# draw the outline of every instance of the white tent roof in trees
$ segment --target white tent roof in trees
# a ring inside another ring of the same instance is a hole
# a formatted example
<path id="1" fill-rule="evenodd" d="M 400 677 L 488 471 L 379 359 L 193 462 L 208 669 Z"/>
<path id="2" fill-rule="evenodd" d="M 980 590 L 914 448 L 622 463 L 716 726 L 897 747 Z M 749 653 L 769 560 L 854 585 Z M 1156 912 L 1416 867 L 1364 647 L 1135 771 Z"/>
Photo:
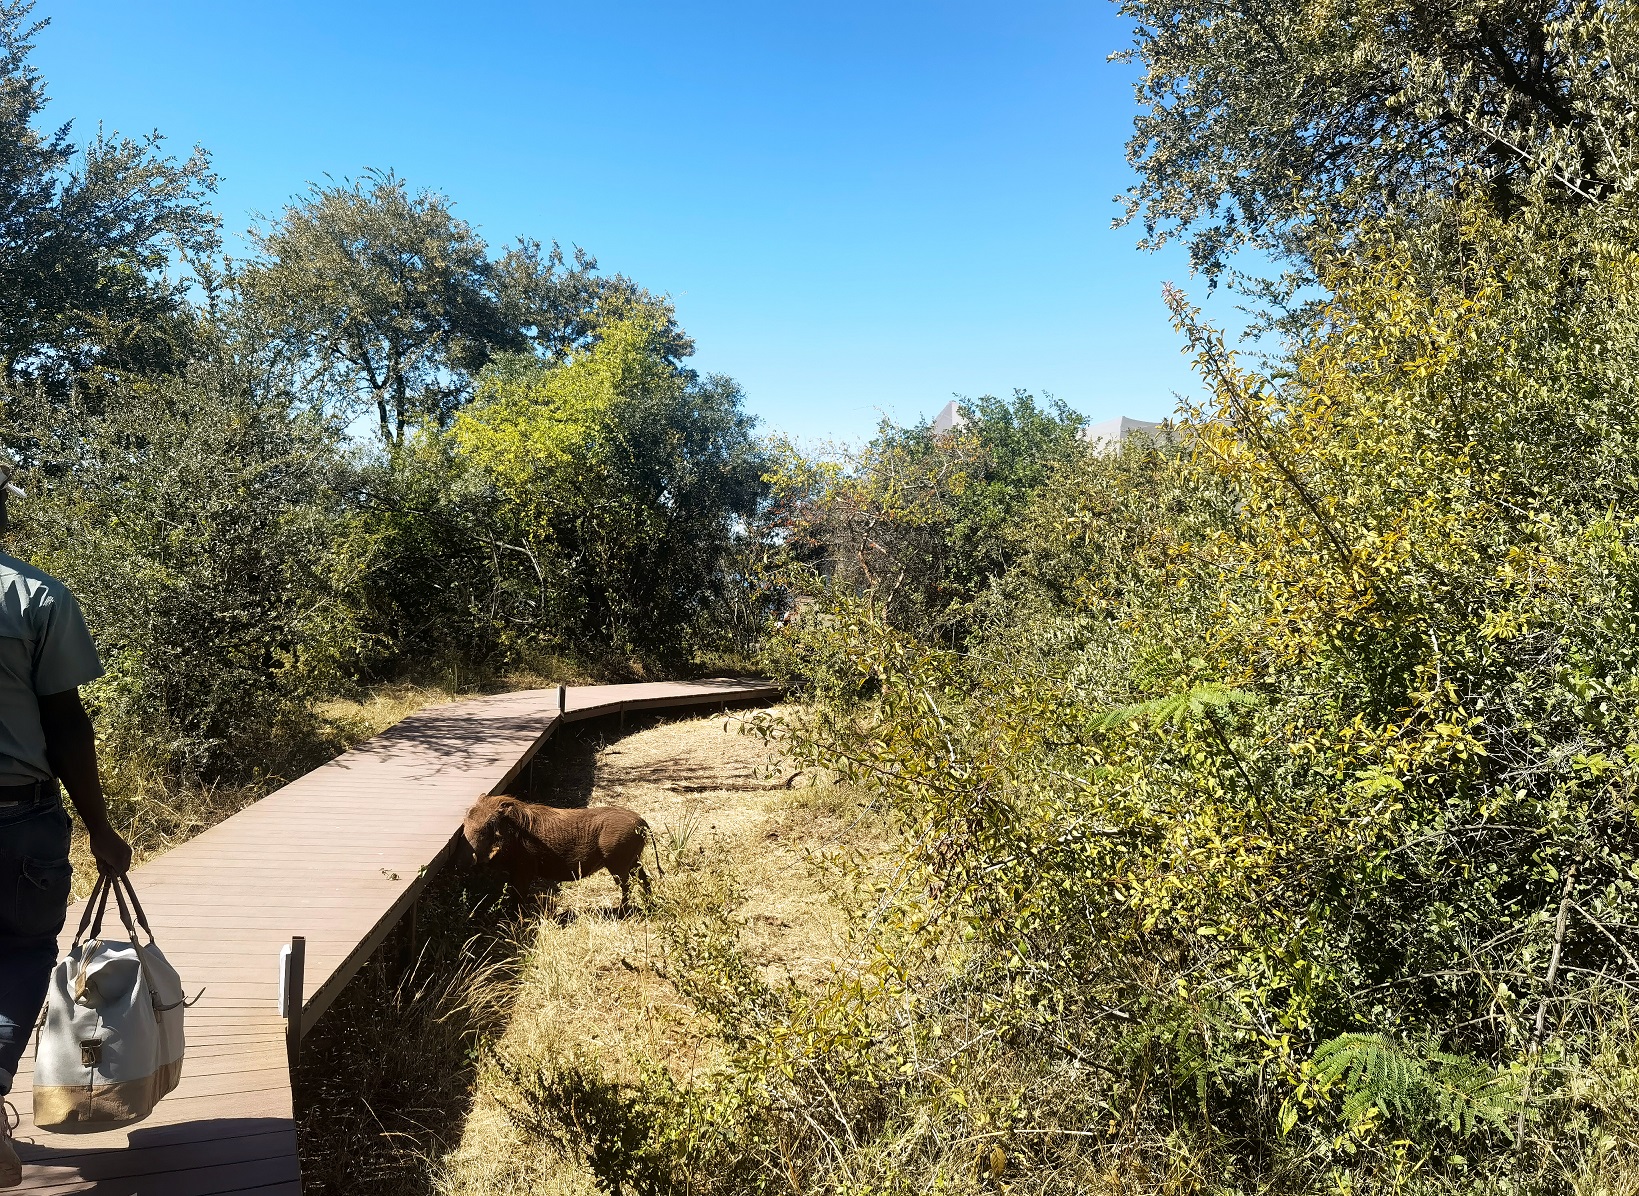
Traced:
<path id="1" fill-rule="evenodd" d="M 935 417 L 932 423 L 932 430 L 935 436 L 941 436 L 966 425 L 968 421 L 957 402 L 953 400 L 946 404 Z"/>
<path id="2" fill-rule="evenodd" d="M 1145 421 L 1122 416 L 1089 425 L 1080 432 L 1079 436 L 1100 451 L 1112 451 L 1126 438 L 1135 433 L 1153 436 L 1161 434 L 1161 423 L 1157 421 Z"/>

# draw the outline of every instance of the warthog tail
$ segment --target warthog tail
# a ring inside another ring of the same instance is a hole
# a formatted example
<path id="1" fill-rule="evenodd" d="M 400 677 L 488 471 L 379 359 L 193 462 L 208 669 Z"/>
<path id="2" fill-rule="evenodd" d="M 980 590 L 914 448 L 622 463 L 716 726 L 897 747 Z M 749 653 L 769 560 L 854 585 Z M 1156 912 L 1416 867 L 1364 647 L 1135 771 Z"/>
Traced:
<path id="1" fill-rule="evenodd" d="M 664 877 L 664 871 L 661 865 L 656 837 L 652 829 L 645 824 L 644 833 L 655 859 L 657 875 Z"/>

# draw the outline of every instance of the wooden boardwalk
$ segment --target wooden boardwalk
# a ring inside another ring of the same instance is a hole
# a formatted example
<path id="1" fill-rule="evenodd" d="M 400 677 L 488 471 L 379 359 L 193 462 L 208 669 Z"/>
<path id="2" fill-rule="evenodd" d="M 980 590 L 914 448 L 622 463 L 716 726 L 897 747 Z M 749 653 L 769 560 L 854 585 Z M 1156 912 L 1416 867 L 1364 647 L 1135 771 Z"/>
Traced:
<path id="1" fill-rule="evenodd" d="M 481 794 L 504 791 L 559 722 L 557 689 L 491 696 L 424 710 L 133 872 L 133 880 L 166 955 L 177 966 L 189 994 L 206 991 L 186 1017 L 187 1051 L 181 1083 L 145 1123 L 93 1135 L 59 1135 L 37 1130 L 29 1119 L 32 1058 L 26 1058 L 11 1099 L 24 1117 L 16 1136 L 26 1171 L 21 1193 L 95 1192 L 103 1196 L 204 1196 L 215 1192 L 294 1196 L 302 1190 L 283 1020 L 277 1009 L 280 950 L 295 935 L 307 939 L 301 1029 L 310 1027 L 399 920 L 454 846 L 465 811 Z M 567 722 L 628 710 L 701 706 L 774 697 L 771 686 L 720 680 L 569 688 L 565 696 Z M 80 913 L 75 907 L 61 943 L 66 950 Z"/>

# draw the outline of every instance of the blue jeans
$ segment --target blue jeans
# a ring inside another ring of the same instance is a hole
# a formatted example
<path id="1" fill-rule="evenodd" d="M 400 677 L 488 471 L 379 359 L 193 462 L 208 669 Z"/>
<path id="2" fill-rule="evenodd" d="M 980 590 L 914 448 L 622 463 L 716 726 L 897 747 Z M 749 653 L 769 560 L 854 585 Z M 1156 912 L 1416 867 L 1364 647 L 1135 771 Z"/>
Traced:
<path id="1" fill-rule="evenodd" d="M 40 801 L 0 804 L 0 1094 L 7 1093 L 42 1008 L 57 955 L 57 938 L 63 926 L 72 884 L 70 859 L 71 821 L 59 798 L 52 796 Z"/>

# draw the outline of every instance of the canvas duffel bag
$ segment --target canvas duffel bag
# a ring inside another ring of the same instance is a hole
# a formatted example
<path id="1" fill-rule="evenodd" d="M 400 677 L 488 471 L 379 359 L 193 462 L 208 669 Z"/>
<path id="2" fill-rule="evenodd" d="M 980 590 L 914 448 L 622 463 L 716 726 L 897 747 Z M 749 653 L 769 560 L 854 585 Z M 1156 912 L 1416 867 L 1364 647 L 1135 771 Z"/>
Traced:
<path id="1" fill-rule="evenodd" d="M 161 952 L 128 878 L 103 876 L 93 890 L 68 955 L 54 969 L 37 1046 L 33 1086 L 33 1119 L 37 1127 L 62 1133 L 93 1132 L 130 1124 L 146 1118 L 159 1100 L 176 1086 L 182 1069 L 184 999 L 180 978 Z M 111 893 L 130 938 L 126 941 L 104 940 L 100 931 Z M 141 944 L 131 911 L 148 938 Z"/>

